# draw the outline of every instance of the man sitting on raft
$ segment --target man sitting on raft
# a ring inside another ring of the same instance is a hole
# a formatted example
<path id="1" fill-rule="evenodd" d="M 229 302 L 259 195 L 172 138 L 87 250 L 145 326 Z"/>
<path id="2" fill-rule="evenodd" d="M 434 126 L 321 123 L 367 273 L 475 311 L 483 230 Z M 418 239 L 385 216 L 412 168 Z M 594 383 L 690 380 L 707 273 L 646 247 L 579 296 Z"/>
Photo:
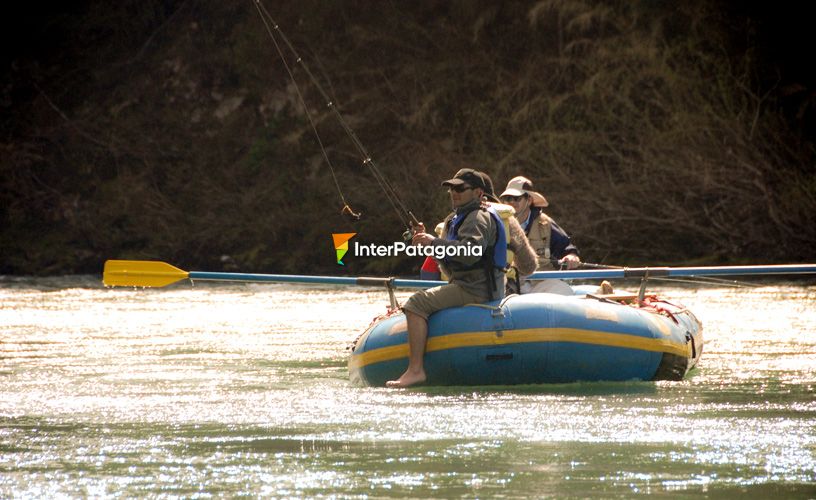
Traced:
<path id="1" fill-rule="evenodd" d="M 476 172 L 482 177 L 485 187 L 482 202 L 495 209 L 504 224 L 508 250 L 507 255 L 508 267 L 507 276 L 507 285 L 505 291 L 506 295 L 518 292 L 518 276 L 528 276 L 537 270 L 538 258 L 526 235 L 524 230 L 514 216 L 515 212 L 512 206 L 501 204 L 495 194 L 492 179 L 486 172 Z M 438 263 L 429 255 L 423 263 L 420 272 L 420 278 L 424 280 L 442 280 L 448 277 L 441 274 Z M 444 222 L 440 222 L 436 228 L 436 235 L 443 235 Z"/>
<path id="2" fill-rule="evenodd" d="M 428 317 L 434 312 L 448 308 L 502 299 L 504 295 L 507 246 L 504 226 L 497 212 L 481 201 L 486 189 L 483 178 L 476 170 L 465 168 L 458 171 L 454 177 L 441 183 L 448 188 L 454 212 L 445 219 L 443 237 L 437 237 L 426 232 L 423 224 L 418 226 L 412 240 L 413 245 L 446 246 L 445 258 L 439 261 L 440 266 L 450 280 L 448 284 L 420 291 L 411 296 L 403 307 L 407 322 L 409 353 L 408 369 L 398 379 L 386 382 L 387 387 L 407 387 L 425 381 L 424 356 L 428 332 Z M 481 252 L 471 250 L 480 246 Z"/>

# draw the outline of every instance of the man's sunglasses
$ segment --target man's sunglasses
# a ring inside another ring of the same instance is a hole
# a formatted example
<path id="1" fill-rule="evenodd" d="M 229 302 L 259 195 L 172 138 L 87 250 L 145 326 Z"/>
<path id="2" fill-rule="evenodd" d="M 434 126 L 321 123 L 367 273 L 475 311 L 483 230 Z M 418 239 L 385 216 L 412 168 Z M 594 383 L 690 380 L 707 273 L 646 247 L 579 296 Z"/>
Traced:
<path id="1" fill-rule="evenodd" d="M 502 202 L 517 202 L 522 199 L 527 197 L 527 195 L 514 196 L 510 195 L 506 195 L 501 197 Z"/>
<path id="2" fill-rule="evenodd" d="M 462 193 L 468 190 L 474 189 L 474 187 L 463 184 L 459 184 L 461 185 L 453 185 L 449 186 L 449 190 L 454 191 L 458 193 Z"/>

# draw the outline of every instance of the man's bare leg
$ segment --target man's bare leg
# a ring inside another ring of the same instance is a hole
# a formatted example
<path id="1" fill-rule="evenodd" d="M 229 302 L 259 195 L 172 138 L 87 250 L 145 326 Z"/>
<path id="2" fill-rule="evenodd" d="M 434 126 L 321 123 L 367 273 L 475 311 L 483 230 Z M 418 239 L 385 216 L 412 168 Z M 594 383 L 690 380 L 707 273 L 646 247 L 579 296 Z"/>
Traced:
<path id="1" fill-rule="evenodd" d="M 386 382 L 386 386 L 395 388 L 406 387 L 426 381 L 426 374 L 424 370 L 424 356 L 428 332 L 428 327 L 427 320 L 421 316 L 406 310 L 405 312 L 407 322 L 409 355 L 409 362 L 407 370 L 401 375 L 399 379 Z"/>

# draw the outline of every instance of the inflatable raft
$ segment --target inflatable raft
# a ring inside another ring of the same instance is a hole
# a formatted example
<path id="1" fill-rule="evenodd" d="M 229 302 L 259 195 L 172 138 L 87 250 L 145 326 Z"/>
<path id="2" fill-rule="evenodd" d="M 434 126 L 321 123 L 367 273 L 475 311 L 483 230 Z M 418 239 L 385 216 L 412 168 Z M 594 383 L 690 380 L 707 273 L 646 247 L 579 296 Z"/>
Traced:
<path id="1" fill-rule="evenodd" d="M 564 296 L 542 293 L 509 296 L 500 302 L 470 305 L 440 311 L 429 318 L 429 333 L 425 358 L 426 385 L 496 385 L 562 383 L 580 381 L 681 380 L 698 361 L 703 348 L 702 325 L 686 307 L 651 296 L 639 301 L 631 295 L 604 296 L 586 295 Z M 408 353 L 405 315 L 397 311 L 376 320 L 355 342 L 349 361 L 349 372 L 352 382 L 363 385 L 384 386 L 386 381 L 398 378 L 406 370 Z"/>

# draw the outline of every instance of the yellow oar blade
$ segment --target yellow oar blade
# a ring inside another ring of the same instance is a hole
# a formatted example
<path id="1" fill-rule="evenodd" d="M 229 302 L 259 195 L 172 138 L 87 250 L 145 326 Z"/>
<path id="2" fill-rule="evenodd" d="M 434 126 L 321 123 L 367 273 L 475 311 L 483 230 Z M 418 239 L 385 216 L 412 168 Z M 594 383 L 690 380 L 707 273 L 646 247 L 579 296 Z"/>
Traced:
<path id="1" fill-rule="evenodd" d="M 149 261 L 109 260 L 105 262 L 103 276 L 103 283 L 108 286 L 163 287 L 189 277 L 189 273 L 164 262 Z"/>

